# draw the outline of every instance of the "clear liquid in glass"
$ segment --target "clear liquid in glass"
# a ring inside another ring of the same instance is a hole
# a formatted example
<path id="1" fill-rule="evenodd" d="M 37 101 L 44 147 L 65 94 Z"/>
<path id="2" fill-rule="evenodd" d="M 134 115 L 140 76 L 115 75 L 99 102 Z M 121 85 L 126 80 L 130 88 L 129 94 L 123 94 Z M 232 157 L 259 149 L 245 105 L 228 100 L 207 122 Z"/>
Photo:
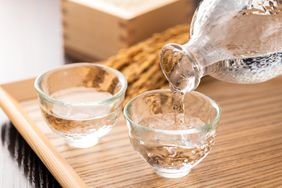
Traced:
<path id="1" fill-rule="evenodd" d="M 114 125 L 115 120 L 119 112 L 113 112 L 111 106 L 107 105 L 98 105 L 94 107 L 92 106 L 88 108 L 84 106 L 83 108 L 77 107 L 67 108 L 67 105 L 63 107 L 54 105 L 52 109 L 48 110 L 41 108 L 44 117 L 49 125 L 55 132 L 64 136 L 69 144 L 78 147 L 89 147 L 89 145 L 95 145 L 101 137 L 107 134 L 111 130 Z M 99 101 L 106 99 L 112 96 L 110 93 L 97 91 L 96 89 L 92 88 L 76 87 L 78 88 L 72 88 L 59 91 L 52 94 L 52 97 L 56 98 L 63 102 L 70 104 L 75 104 L 86 105 L 92 102 Z"/>
<path id="2" fill-rule="evenodd" d="M 200 132 L 194 132 L 190 134 L 183 134 L 178 135 L 177 140 L 175 137 L 171 142 L 168 137 L 166 140 L 161 140 L 157 142 L 150 142 L 150 139 L 147 140 L 145 136 L 142 141 L 134 136 L 130 137 L 132 145 L 153 168 L 158 172 L 170 173 L 174 171 L 182 171 L 188 173 L 191 168 L 196 165 L 207 156 L 210 151 L 211 147 L 214 143 L 214 133 L 208 134 L 203 134 L 199 131 Z M 185 130 L 184 124 L 187 129 L 192 127 L 197 128 L 201 127 L 206 124 L 197 117 L 189 117 L 189 121 L 188 121 L 180 126 L 175 123 L 176 114 L 173 113 L 169 114 L 160 114 L 145 118 L 138 123 L 146 127 L 155 128 L 165 130 Z"/>

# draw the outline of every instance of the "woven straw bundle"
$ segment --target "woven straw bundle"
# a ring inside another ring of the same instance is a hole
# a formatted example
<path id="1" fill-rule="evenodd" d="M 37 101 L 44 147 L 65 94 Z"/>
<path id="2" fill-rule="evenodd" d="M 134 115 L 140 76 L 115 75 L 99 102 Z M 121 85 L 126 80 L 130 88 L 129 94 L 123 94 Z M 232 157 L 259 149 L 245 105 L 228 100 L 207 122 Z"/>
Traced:
<path id="1" fill-rule="evenodd" d="M 122 72 L 125 76 L 128 82 L 128 88 L 126 97 L 126 101 L 131 98 L 145 91 L 155 89 L 162 88 L 167 86 L 167 82 L 165 78 L 162 73 L 160 66 L 160 57 L 159 59 L 160 49 L 166 44 L 172 42 L 176 43 L 181 44 L 185 43 L 188 39 L 188 29 L 187 25 L 179 25 L 169 29 L 161 33 L 155 34 L 150 38 L 129 48 L 120 50 L 118 54 L 101 63 L 116 69 Z"/>

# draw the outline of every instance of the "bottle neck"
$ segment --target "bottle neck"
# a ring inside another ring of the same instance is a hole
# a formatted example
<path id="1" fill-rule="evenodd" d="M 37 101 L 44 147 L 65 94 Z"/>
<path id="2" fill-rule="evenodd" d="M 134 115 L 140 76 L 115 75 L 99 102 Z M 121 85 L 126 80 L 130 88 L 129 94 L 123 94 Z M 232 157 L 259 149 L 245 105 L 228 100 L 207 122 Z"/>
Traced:
<path id="1" fill-rule="evenodd" d="M 201 61 L 201 56 L 195 56 L 193 51 L 190 49 L 188 44 L 183 45 L 173 44 L 168 44 L 162 48 L 161 53 L 161 67 L 164 74 L 167 79 L 171 85 L 173 89 L 182 92 L 189 92 L 196 89 L 200 83 L 201 78 L 207 74 L 209 69 L 207 69 Z"/>

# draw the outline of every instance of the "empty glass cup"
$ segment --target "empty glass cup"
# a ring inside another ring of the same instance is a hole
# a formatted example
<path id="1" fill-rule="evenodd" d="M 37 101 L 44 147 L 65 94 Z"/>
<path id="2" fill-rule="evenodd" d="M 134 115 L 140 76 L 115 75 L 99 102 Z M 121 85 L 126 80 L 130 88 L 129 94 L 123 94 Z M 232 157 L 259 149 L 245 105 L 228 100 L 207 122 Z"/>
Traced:
<path id="1" fill-rule="evenodd" d="M 127 85 L 125 77 L 118 71 L 102 65 L 89 63 L 80 63 L 76 64 L 66 65 L 56 69 L 46 72 L 36 78 L 35 83 L 35 87 L 39 97 L 40 107 L 43 115 L 52 130 L 64 137 L 68 144 L 75 147 L 84 148 L 95 145 L 101 137 L 107 134 L 113 127 L 120 113 Z"/>
<path id="2" fill-rule="evenodd" d="M 184 114 L 178 113 L 173 108 L 173 93 L 169 90 L 154 90 L 142 94 L 134 98 L 125 106 L 124 113 L 129 131 L 129 135 L 131 143 L 136 151 L 140 153 L 144 160 L 150 164 L 158 175 L 168 178 L 177 178 L 182 177 L 188 174 L 192 168 L 205 158 L 210 151 L 215 139 L 216 126 L 220 118 L 220 107 L 212 100 L 203 94 L 194 91 L 186 94 L 184 102 L 185 106 L 184 110 Z"/>

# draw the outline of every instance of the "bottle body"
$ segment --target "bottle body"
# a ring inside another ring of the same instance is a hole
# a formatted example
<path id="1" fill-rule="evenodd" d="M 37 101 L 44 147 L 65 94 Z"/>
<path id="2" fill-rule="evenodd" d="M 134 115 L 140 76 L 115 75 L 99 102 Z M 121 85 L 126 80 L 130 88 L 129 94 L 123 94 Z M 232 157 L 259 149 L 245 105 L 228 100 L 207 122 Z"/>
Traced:
<path id="1" fill-rule="evenodd" d="M 224 81 L 233 83 L 246 84 L 251 84 L 263 82 L 274 78 L 282 74 L 282 52 L 277 52 L 272 54 L 264 56 L 246 58 L 240 59 L 240 58 L 232 60 L 225 60 L 211 65 L 210 69 L 211 69 L 209 74 L 217 79 Z"/>
<path id="2" fill-rule="evenodd" d="M 172 44 L 164 47 L 161 54 L 161 65 L 168 80 L 179 90 L 183 90 L 187 91 L 195 89 L 199 83 L 201 77 L 208 74 L 221 80 L 229 82 L 242 83 L 255 83 L 265 81 L 282 74 L 282 0 L 273 1 L 269 0 L 204 0 L 195 14 L 191 28 L 191 39 L 186 44 L 182 45 Z M 190 86 L 184 86 L 190 83 Z"/>

